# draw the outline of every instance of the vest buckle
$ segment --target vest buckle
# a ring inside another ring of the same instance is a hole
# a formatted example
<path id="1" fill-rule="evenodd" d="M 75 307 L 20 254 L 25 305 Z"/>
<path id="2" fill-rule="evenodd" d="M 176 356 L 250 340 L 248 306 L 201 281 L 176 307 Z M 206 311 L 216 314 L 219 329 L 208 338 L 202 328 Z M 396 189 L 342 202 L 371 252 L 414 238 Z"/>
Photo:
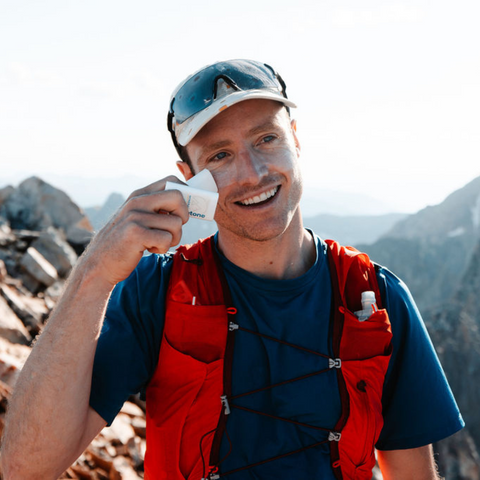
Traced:
<path id="1" fill-rule="evenodd" d="M 341 366 L 342 362 L 340 358 L 332 359 L 331 357 L 329 360 L 329 368 L 341 368 Z"/>
<path id="2" fill-rule="evenodd" d="M 229 331 L 233 331 L 238 329 L 239 327 L 239 325 L 233 322 L 229 322 Z"/>
<path id="3" fill-rule="evenodd" d="M 335 432 L 331 431 L 333 432 L 329 432 L 328 441 L 334 441 L 339 442 L 341 438 L 341 433 L 339 432 Z"/>

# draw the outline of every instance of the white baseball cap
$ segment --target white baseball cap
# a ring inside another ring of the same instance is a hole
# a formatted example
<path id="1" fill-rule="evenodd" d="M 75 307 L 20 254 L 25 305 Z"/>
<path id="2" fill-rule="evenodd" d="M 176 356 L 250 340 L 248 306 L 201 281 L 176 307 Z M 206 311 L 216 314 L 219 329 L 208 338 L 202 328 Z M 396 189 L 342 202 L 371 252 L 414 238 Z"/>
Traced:
<path id="1" fill-rule="evenodd" d="M 261 99 L 272 100 L 280 102 L 288 108 L 297 106 L 287 98 L 285 82 L 271 67 L 266 64 L 250 60 L 230 60 L 220 62 L 204 67 L 190 76 L 177 87 L 171 98 L 168 119 L 168 127 L 177 150 L 182 146 L 186 146 L 200 130 L 204 126 L 213 118 L 227 108 L 242 101 L 253 99 Z"/>

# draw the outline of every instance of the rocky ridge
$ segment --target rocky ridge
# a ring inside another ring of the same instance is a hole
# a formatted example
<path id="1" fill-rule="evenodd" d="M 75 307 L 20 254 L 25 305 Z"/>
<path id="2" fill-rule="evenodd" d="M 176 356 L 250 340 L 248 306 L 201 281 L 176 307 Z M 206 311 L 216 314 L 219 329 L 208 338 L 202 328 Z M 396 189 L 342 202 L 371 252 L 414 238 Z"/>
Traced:
<path id="1" fill-rule="evenodd" d="M 438 447 L 442 464 L 442 470 L 447 478 L 468 479 L 480 479 L 480 412 L 477 407 L 480 396 L 480 311 L 478 307 L 478 295 L 480 291 L 480 242 L 478 242 L 468 267 L 452 298 L 444 303 L 424 312 L 424 318 L 440 359 L 444 367 L 451 387 L 455 395 L 467 426 L 463 431 L 442 442 Z"/>
<path id="2" fill-rule="evenodd" d="M 389 268 L 404 280 L 412 292 L 420 309 L 425 310 L 441 303 L 446 299 L 451 298 L 469 265 L 476 245 L 480 238 L 480 176 L 446 198 L 441 204 L 428 207 L 398 222 L 376 242 L 370 245 L 366 244 L 354 245 L 368 254 L 379 263 Z"/>

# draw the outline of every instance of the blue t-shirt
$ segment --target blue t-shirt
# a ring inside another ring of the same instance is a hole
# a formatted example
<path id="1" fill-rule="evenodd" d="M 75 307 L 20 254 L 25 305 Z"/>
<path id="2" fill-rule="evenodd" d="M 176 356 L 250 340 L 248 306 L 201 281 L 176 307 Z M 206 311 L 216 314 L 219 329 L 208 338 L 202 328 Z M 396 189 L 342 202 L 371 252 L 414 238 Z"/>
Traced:
<path id="1" fill-rule="evenodd" d="M 340 415 L 341 407 L 335 369 L 328 369 L 328 359 L 243 331 L 236 331 L 232 372 L 232 396 L 248 392 L 325 369 L 324 373 L 236 399 L 234 403 L 247 409 L 233 409 L 227 420 L 227 435 L 223 436 L 220 458 L 225 458 L 221 465 L 222 478 L 243 479 L 277 479 L 282 478 L 334 480 L 328 443 L 316 445 L 327 439 L 328 432 L 255 414 L 248 410 L 255 410 L 312 426 L 333 429 Z M 458 431 L 464 424 L 417 308 L 406 286 L 386 268 L 379 267 L 377 275 L 384 305 L 388 311 L 393 333 L 393 352 L 385 380 L 383 398 L 384 426 L 376 446 L 380 450 L 415 448 L 440 440 Z M 144 391 L 156 368 L 163 329 L 165 296 L 172 263 L 169 255 L 152 255 L 143 258 L 131 276 L 116 287 L 111 297 L 95 357 L 90 405 L 110 424 L 129 395 Z M 330 316 L 332 291 L 325 243 L 316 236 L 317 258 L 315 263 L 302 277 L 286 280 L 271 280 L 258 277 L 238 267 L 219 254 L 237 312 L 236 319 L 242 327 L 331 356 Z M 297 450 L 294 454 L 232 474 L 228 472 Z"/>

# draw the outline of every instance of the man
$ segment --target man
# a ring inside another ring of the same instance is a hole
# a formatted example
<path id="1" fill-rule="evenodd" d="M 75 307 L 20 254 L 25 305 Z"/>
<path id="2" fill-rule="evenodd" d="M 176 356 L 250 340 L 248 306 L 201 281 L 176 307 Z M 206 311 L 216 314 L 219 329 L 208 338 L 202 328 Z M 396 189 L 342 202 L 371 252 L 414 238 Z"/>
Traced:
<path id="1" fill-rule="evenodd" d="M 206 168 L 212 173 L 220 194 L 215 216 L 219 234 L 197 247 L 182 249 L 172 262 L 171 255 L 142 256 L 145 249 L 161 255 L 180 241 L 182 226 L 188 219 L 188 208 L 178 190 L 164 190 L 166 180 L 180 182 L 172 176 L 133 193 L 122 208 L 96 236 L 76 266 L 65 291 L 24 368 L 11 405 L 3 449 L 4 479 L 57 478 L 82 452 L 98 432 L 113 419 L 129 395 L 140 391 L 147 396 L 147 436 L 146 477 L 153 479 L 301 479 L 371 478 L 374 443 L 384 479 L 437 479 L 430 444 L 458 431 L 464 425 L 418 312 L 405 286 L 389 270 L 373 266 L 366 257 L 323 241 L 303 227 L 299 204 L 303 188 L 299 166 L 300 147 L 283 80 L 266 64 L 239 59 L 207 66 L 184 81 L 173 95 L 167 124 L 181 159 L 177 164 L 186 180 Z M 376 291 L 377 301 L 387 307 L 362 323 L 349 310 L 348 292 L 355 289 Z M 342 283 L 344 262 L 358 267 L 360 275 Z M 356 357 L 351 355 L 365 347 L 376 350 Z M 204 293 L 190 295 L 193 284 Z M 371 289 L 359 284 L 369 279 Z"/>

